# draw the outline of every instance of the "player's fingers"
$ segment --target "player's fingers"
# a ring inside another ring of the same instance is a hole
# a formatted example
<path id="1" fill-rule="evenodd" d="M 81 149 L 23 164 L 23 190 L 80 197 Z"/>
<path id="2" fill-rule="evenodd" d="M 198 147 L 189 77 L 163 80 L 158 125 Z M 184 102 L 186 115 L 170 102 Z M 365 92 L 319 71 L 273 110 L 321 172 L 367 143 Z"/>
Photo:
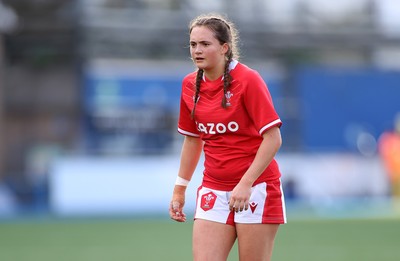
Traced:
<path id="1" fill-rule="evenodd" d="M 185 222 L 186 220 L 186 215 L 183 213 L 179 213 L 179 215 L 172 214 L 174 215 L 171 216 L 171 220 L 172 219 L 178 222 Z"/>
<path id="2" fill-rule="evenodd" d="M 231 199 L 229 202 L 229 209 L 230 211 L 234 211 L 235 209 L 235 200 Z"/>
<path id="3" fill-rule="evenodd" d="M 249 207 L 249 200 L 246 200 L 244 203 L 244 210 L 247 211 Z"/>
<path id="4" fill-rule="evenodd" d="M 240 201 L 238 205 L 238 209 L 237 207 L 236 212 L 242 212 L 244 209 L 244 204 L 245 206 L 244 201 Z"/>
<path id="5" fill-rule="evenodd" d="M 169 213 L 171 217 L 171 218 L 175 217 L 178 211 L 175 204 L 174 205 L 172 201 L 170 204 L 169 211 Z"/>
<path id="6" fill-rule="evenodd" d="M 170 204 L 170 215 L 171 219 L 172 219 L 179 222 L 185 222 L 186 220 L 186 216 L 182 211 L 182 206 L 180 202 L 176 201 L 172 201 Z"/>
<path id="7" fill-rule="evenodd" d="M 241 200 L 237 199 L 233 201 L 232 208 L 229 209 L 232 211 L 239 212 L 243 211 L 244 207 L 244 202 Z"/>
<path id="8" fill-rule="evenodd" d="M 185 222 L 186 220 L 186 215 L 184 213 L 180 213 L 180 215 L 178 219 L 176 220 L 179 222 Z"/>
<path id="9" fill-rule="evenodd" d="M 174 214 L 179 214 L 180 210 L 180 203 L 176 201 L 172 201 L 171 204 L 172 210 L 176 213 Z"/>
<path id="10" fill-rule="evenodd" d="M 242 201 L 236 200 L 232 200 L 230 204 L 229 203 L 229 207 L 230 211 L 234 211 L 236 212 L 243 211 L 244 205 L 240 202 Z"/>

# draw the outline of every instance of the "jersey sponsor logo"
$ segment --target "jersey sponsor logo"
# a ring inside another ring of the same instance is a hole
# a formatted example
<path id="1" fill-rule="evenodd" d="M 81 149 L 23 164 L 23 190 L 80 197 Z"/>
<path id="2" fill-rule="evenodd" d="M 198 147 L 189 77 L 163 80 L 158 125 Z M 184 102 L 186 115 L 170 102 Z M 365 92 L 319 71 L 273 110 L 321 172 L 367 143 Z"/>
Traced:
<path id="1" fill-rule="evenodd" d="M 257 208 L 258 204 L 254 202 L 251 202 L 250 205 L 251 212 L 254 213 L 255 209 Z"/>
<path id="2" fill-rule="evenodd" d="M 239 130 L 239 124 L 233 120 L 226 125 L 222 123 L 197 123 L 198 130 L 206 134 L 222 134 L 228 132 L 226 131 L 235 132 Z"/>
<path id="3" fill-rule="evenodd" d="M 213 208 L 217 197 L 213 192 L 209 192 L 201 196 L 201 202 L 200 207 L 205 211 L 207 211 Z"/>

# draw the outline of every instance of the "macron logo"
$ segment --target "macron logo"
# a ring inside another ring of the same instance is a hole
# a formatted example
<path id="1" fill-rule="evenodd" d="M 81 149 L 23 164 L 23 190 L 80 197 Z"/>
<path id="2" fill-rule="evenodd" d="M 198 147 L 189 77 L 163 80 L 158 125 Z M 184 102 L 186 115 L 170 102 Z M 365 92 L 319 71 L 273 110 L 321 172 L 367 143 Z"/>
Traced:
<path id="1" fill-rule="evenodd" d="M 258 204 L 254 202 L 250 203 L 250 208 L 252 212 L 253 214 L 256 208 L 257 208 Z"/>

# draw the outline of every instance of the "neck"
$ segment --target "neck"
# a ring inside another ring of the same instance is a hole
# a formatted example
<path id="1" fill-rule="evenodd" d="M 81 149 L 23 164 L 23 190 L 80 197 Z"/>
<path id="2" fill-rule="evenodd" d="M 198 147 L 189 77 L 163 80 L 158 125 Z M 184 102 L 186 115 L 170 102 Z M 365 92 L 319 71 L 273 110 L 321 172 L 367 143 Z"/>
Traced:
<path id="1" fill-rule="evenodd" d="M 210 72 L 205 70 L 204 73 L 205 76 L 208 80 L 213 81 L 219 79 L 223 74 L 223 72 Z"/>
<path id="2" fill-rule="evenodd" d="M 213 68 L 208 69 L 204 69 L 204 74 L 206 78 L 212 81 L 213 81 L 219 78 L 223 75 L 224 75 L 225 67 L 225 61 L 226 60 L 222 59 L 220 64 L 219 64 Z"/>

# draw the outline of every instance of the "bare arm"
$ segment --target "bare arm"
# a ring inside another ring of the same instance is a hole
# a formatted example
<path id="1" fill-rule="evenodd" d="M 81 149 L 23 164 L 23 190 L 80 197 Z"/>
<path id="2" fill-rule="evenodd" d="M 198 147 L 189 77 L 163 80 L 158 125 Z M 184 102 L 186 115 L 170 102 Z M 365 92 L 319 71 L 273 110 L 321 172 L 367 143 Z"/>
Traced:
<path id="1" fill-rule="evenodd" d="M 185 137 L 182 147 L 180 163 L 180 167 L 178 172 L 178 176 L 186 180 L 191 180 L 191 179 L 199 161 L 202 150 L 203 144 L 202 140 L 198 138 L 187 136 Z M 186 220 L 186 216 L 183 212 L 183 207 L 185 203 L 185 198 L 186 186 L 175 185 L 171 202 L 169 210 L 171 218 L 179 222 L 183 222 Z"/>
<path id="2" fill-rule="evenodd" d="M 178 176 L 182 178 L 187 180 L 191 180 L 193 174 L 197 166 L 202 150 L 203 143 L 201 139 L 193 137 L 187 136 L 186 135 L 182 146 L 180 165 Z"/>
<path id="3" fill-rule="evenodd" d="M 243 209 L 247 210 L 248 208 L 249 200 L 251 192 L 251 188 L 253 184 L 257 179 L 263 172 L 271 162 L 275 156 L 277 152 L 281 146 L 282 142 L 280 131 L 279 127 L 273 127 L 265 132 L 263 135 L 263 140 L 258 150 L 254 160 L 240 181 L 237 185 L 232 192 L 229 205 L 231 210 L 235 207 L 235 211 L 242 211 Z"/>

